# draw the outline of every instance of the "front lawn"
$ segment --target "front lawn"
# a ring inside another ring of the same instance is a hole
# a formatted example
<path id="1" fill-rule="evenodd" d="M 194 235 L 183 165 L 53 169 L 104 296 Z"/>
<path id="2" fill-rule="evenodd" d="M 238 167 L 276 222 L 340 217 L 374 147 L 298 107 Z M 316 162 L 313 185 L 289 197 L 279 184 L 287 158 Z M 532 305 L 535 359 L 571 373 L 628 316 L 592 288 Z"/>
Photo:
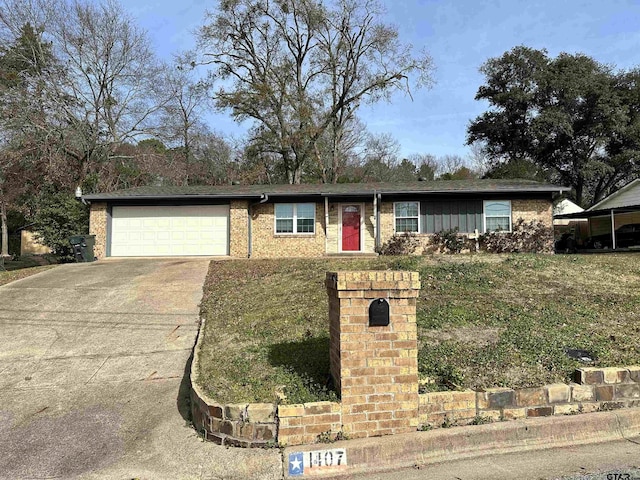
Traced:
<path id="1" fill-rule="evenodd" d="M 574 369 L 582 364 L 566 355 L 566 349 L 587 349 L 594 357 L 596 366 L 640 364 L 640 256 L 631 253 L 582 256 L 491 255 L 415 257 L 382 257 L 370 259 L 250 260 L 212 262 L 206 282 L 201 314 L 206 318 L 198 380 L 211 397 L 221 402 L 268 402 L 274 400 L 277 391 L 285 395 L 287 403 L 334 399 L 336 394 L 327 387 L 329 367 L 327 297 L 323 282 L 327 270 L 399 269 L 420 271 L 422 284 L 417 313 L 419 332 L 419 367 L 425 389 L 474 388 L 497 386 L 524 387 L 569 380 Z"/>

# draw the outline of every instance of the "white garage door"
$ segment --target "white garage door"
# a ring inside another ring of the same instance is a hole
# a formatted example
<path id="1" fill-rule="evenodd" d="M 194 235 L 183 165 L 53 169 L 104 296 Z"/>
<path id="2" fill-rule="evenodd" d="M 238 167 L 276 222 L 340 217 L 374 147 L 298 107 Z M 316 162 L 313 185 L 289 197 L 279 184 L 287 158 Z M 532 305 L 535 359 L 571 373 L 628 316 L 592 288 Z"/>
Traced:
<path id="1" fill-rule="evenodd" d="M 228 255 L 229 205 L 191 205 L 189 206 L 113 206 L 112 211 L 110 256 L 178 256 L 201 255 Z"/>

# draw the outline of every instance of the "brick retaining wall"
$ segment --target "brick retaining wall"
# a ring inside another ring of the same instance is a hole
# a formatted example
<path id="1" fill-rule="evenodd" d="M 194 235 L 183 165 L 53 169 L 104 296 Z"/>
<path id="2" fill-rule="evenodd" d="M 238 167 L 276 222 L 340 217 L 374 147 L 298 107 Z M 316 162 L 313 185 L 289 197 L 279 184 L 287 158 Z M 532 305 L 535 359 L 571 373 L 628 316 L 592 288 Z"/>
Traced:
<path id="1" fill-rule="evenodd" d="M 328 440 L 335 438 L 342 429 L 341 403 L 335 402 L 314 402 L 305 404 L 283 405 L 278 406 L 277 412 L 278 424 L 278 443 L 284 445 L 297 445 L 314 443 L 324 436 Z"/>
<path id="2" fill-rule="evenodd" d="M 573 414 L 640 406 L 640 366 L 599 368 L 588 367 L 575 370 L 575 383 L 566 384 L 560 383 L 525 389 L 493 388 L 477 392 L 470 390 L 426 393 L 420 395 L 419 413 L 421 426 L 439 427 L 443 426 L 464 425 L 489 421 L 501 421 L 544 416 Z"/>
<path id="3" fill-rule="evenodd" d="M 493 388 L 482 391 L 450 391 L 419 394 L 419 428 L 436 428 L 557 415 L 567 415 L 640 406 L 640 365 L 622 368 L 583 368 L 575 371 L 576 383 L 565 384 L 559 383 L 526 389 Z M 289 405 L 278 405 L 267 403 L 222 405 L 208 399 L 197 385 L 192 384 L 191 400 L 194 427 L 208 440 L 229 446 L 255 447 L 310 444 L 349 436 L 343 429 L 342 403 L 338 402 L 318 402 Z"/>

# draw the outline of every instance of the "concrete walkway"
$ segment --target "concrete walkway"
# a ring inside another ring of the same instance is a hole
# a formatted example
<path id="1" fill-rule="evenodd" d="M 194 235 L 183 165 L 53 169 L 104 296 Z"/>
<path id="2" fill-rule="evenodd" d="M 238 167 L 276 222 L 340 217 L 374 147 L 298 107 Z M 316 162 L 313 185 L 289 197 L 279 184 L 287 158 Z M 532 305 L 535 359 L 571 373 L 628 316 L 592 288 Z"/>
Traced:
<path id="1" fill-rule="evenodd" d="M 197 332 L 199 304 L 209 259 L 124 259 L 85 264 L 64 265 L 0 288 L 0 479 L 79 478 L 114 479 L 212 479 L 281 478 L 281 455 L 275 450 L 264 451 L 229 449 L 202 442 L 188 424 L 186 369 Z"/>

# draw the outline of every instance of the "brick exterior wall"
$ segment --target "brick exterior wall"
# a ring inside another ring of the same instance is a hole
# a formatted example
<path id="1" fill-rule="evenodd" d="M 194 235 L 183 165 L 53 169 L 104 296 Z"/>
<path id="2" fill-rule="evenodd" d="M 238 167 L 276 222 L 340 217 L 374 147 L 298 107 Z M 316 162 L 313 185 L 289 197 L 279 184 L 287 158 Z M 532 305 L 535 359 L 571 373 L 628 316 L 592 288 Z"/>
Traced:
<path id="1" fill-rule="evenodd" d="M 249 203 L 247 200 L 232 200 L 230 203 L 229 230 L 229 255 L 233 257 L 244 258 L 248 258 L 248 213 L 247 211 Z"/>
<path id="2" fill-rule="evenodd" d="M 385 243 L 394 235 L 395 225 L 394 210 L 394 206 L 393 202 L 387 202 L 383 201 L 379 203 L 380 215 L 380 238 L 381 244 Z"/>
<path id="3" fill-rule="evenodd" d="M 340 236 L 339 217 L 340 205 L 336 203 L 329 203 L 329 219 L 327 227 L 327 243 L 326 254 L 338 254 L 340 250 Z M 324 212 L 324 205 L 323 210 Z"/>
<path id="4" fill-rule="evenodd" d="M 89 234 L 95 236 L 94 256 L 100 259 L 106 257 L 107 231 L 107 204 L 104 202 L 98 202 L 94 203 L 91 203 L 90 207 Z"/>
<path id="5" fill-rule="evenodd" d="M 453 391 L 421 394 L 419 412 L 420 424 L 435 427 L 458 425 L 464 425 L 486 421 L 497 421 L 546 416 L 585 413 L 640 406 L 640 365 L 620 368 L 584 368 L 576 370 L 574 383 L 566 384 L 560 383 L 525 389 L 493 388 L 477 392 L 469 390 L 460 392 Z"/>
<path id="6" fill-rule="evenodd" d="M 328 254 L 340 254 L 340 203 L 329 203 L 329 224 L 325 230 L 324 202 L 317 202 L 316 207 L 316 218 L 315 233 L 311 235 L 276 235 L 274 225 L 274 203 L 255 205 L 252 209 L 252 258 L 303 257 L 318 257 Z M 231 200 L 230 205 L 229 232 L 229 253 L 231 257 L 246 258 L 248 254 L 248 235 L 247 212 L 250 203 L 245 200 Z M 550 200 L 512 200 L 512 217 L 514 222 L 521 217 L 526 221 L 541 219 L 547 225 L 552 226 L 552 205 Z M 90 214 L 90 234 L 96 235 L 95 256 L 103 259 L 106 255 L 106 242 L 107 204 L 103 202 L 91 203 Z M 363 234 L 363 253 L 375 253 L 375 219 L 372 201 L 365 201 L 364 205 Z M 394 234 L 394 219 L 393 202 L 383 201 L 380 206 L 381 243 L 387 242 Z M 416 236 L 420 243 L 415 253 L 420 254 L 430 251 L 432 235 L 420 234 Z"/>
<path id="7" fill-rule="evenodd" d="M 552 227 L 553 223 L 553 219 L 552 204 L 551 200 L 539 199 L 535 199 L 531 200 L 512 200 L 511 204 L 512 208 L 512 221 L 515 222 L 521 218 L 527 222 L 540 220 L 547 226 Z"/>
<path id="8" fill-rule="evenodd" d="M 330 345 L 330 360 L 332 377 L 341 398 L 342 430 L 349 438 L 356 438 L 393 434 L 414 431 L 418 423 L 418 383 L 416 301 L 420 288 L 418 273 L 414 272 L 327 272 L 326 283 L 329 299 Z M 369 305 L 378 298 L 385 298 L 389 304 L 389 326 L 369 326 Z"/>
<path id="9" fill-rule="evenodd" d="M 363 249 L 365 253 L 375 253 L 375 219 L 374 214 L 373 201 L 365 203 L 364 242 L 364 249 Z"/>
<path id="10" fill-rule="evenodd" d="M 275 234 L 274 203 L 256 204 L 252 209 L 252 258 L 306 257 L 316 257 L 323 256 L 325 251 L 324 203 L 316 203 L 315 214 L 315 234 Z"/>

